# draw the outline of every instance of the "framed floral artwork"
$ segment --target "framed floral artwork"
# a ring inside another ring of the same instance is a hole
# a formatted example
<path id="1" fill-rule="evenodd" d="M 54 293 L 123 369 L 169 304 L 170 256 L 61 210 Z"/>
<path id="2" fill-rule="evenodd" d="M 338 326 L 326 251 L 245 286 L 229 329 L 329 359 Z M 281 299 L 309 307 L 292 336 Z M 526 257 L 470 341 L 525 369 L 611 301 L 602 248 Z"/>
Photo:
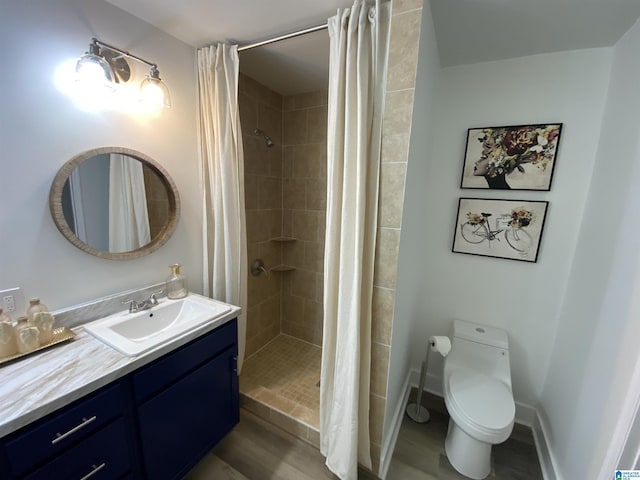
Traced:
<path id="1" fill-rule="evenodd" d="M 517 260 L 536 263 L 548 205 L 547 201 L 501 200 L 471 198 L 460 198 L 459 201 L 452 252 Z"/>
<path id="2" fill-rule="evenodd" d="M 461 184 L 461 188 L 517 190 L 550 190 L 562 126 L 561 122 L 554 124 L 546 124 L 474 128 L 468 130 Z"/>

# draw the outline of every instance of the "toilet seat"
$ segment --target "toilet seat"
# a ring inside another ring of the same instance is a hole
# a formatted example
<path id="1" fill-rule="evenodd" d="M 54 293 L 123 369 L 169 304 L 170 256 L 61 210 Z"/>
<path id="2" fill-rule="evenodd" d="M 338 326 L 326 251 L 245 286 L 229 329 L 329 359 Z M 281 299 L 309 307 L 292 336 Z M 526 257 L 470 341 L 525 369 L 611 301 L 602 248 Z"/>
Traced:
<path id="1" fill-rule="evenodd" d="M 488 443 L 499 443 L 507 439 L 512 430 L 515 414 L 515 406 L 511 392 L 506 385 L 498 380 L 476 372 L 460 368 L 451 372 L 447 381 L 448 385 L 445 400 L 450 414 L 459 426 L 465 429 L 469 435 Z"/>

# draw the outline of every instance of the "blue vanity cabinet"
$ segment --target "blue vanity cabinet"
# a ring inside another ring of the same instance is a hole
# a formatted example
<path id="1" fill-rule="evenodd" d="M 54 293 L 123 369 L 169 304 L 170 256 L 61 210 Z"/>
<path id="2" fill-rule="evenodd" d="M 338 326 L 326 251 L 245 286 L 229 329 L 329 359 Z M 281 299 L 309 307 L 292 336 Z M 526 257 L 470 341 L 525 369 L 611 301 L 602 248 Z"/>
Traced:
<path id="1" fill-rule="evenodd" d="M 237 367 L 237 324 L 235 320 L 222 326 L 215 331 L 164 357 L 133 375 L 133 387 L 137 405 L 136 414 L 145 474 L 146 478 L 157 480 L 182 478 L 239 420 L 239 407 Z"/>
<path id="2" fill-rule="evenodd" d="M 237 323 L 234 319 L 102 388 L 1 439 L 0 444 L 0 480 L 67 480 L 71 479 L 112 480 L 147 480 L 180 479 L 221 439 L 239 422 L 239 398 L 237 370 Z"/>

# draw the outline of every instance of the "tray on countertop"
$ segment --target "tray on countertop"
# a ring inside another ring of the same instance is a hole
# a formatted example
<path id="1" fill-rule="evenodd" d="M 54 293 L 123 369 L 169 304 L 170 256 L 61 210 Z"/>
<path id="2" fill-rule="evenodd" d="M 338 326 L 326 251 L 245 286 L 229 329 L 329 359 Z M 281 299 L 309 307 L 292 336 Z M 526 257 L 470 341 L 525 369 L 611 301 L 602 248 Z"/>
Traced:
<path id="1" fill-rule="evenodd" d="M 52 334 L 52 340 L 45 344 L 41 345 L 37 348 L 29 352 L 23 353 L 19 353 L 6 357 L 0 358 L 0 366 L 18 359 L 27 356 L 40 352 L 51 347 L 70 340 L 74 338 L 76 334 L 68 328 L 64 327 L 53 329 Z"/>

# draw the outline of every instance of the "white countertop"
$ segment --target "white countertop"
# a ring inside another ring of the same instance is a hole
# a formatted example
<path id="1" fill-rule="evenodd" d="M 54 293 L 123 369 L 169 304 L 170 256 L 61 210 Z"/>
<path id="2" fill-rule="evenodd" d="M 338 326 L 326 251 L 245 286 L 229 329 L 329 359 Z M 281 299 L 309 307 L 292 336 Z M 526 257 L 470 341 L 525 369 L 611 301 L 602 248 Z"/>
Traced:
<path id="1" fill-rule="evenodd" d="M 59 345 L 0 367 L 0 438 L 98 389 L 202 335 L 224 324 L 238 316 L 240 308 L 233 306 L 228 313 L 164 344 L 155 349 L 135 357 L 129 357 L 124 355 L 85 332 L 82 326 L 71 328 L 77 336 L 69 342 Z"/>

